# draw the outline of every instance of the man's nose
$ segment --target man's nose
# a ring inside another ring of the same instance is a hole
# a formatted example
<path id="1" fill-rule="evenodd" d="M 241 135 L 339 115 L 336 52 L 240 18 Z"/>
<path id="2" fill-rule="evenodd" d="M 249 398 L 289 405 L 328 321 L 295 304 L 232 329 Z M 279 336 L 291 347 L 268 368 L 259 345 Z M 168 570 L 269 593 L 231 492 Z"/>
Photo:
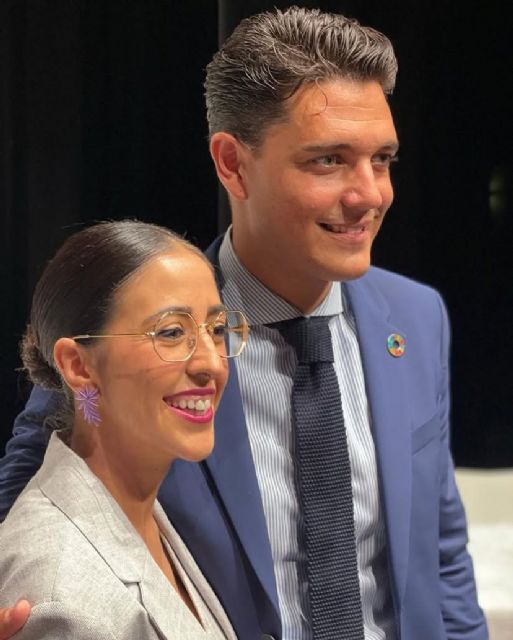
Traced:
<path id="1" fill-rule="evenodd" d="M 371 161 L 359 163 L 352 167 L 345 177 L 343 190 L 340 199 L 346 210 L 359 212 L 364 212 L 373 209 L 379 209 L 383 203 L 383 197 L 382 186 L 385 179 L 389 180 L 388 176 L 377 175 Z"/>

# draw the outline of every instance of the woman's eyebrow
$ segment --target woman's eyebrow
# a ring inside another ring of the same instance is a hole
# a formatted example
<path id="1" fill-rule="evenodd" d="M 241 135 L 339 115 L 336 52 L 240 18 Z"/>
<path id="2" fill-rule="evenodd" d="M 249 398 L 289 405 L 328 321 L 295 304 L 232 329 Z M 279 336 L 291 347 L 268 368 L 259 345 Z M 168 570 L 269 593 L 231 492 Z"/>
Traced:
<path id="1" fill-rule="evenodd" d="M 191 315 L 193 311 L 192 307 L 188 306 L 175 305 L 171 305 L 161 309 L 148 317 L 143 322 L 148 322 L 152 320 L 157 320 L 161 316 L 166 313 L 187 313 Z M 215 313 L 219 313 L 226 310 L 225 305 L 221 304 L 210 306 L 207 311 L 207 315 L 212 315 Z"/>

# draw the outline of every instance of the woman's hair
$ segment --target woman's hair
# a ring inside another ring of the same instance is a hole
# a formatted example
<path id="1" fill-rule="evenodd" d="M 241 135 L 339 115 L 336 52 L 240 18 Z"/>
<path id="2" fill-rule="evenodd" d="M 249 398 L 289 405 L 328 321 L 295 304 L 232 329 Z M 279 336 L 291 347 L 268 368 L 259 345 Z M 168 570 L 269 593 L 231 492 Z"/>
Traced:
<path id="1" fill-rule="evenodd" d="M 113 307 L 115 294 L 121 285 L 151 259 L 180 245 L 204 258 L 198 249 L 171 231 L 155 225 L 131 220 L 113 222 L 103 222 L 79 231 L 68 238 L 47 265 L 36 286 L 33 297 L 29 324 L 21 344 L 21 355 L 24 367 L 33 382 L 47 389 L 55 389 L 66 393 L 66 388 L 54 362 L 53 351 L 55 342 L 62 337 L 101 332 L 107 323 Z"/>

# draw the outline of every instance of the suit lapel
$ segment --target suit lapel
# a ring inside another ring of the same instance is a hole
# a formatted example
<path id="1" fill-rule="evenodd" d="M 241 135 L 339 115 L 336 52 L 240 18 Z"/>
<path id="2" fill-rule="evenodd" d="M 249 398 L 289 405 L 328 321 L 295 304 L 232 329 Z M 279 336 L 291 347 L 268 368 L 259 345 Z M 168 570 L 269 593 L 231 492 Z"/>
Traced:
<path id="1" fill-rule="evenodd" d="M 408 350 L 399 358 L 392 357 L 387 350 L 387 339 L 390 334 L 397 333 L 406 337 L 400 326 L 396 326 L 391 322 L 389 305 L 369 275 L 344 285 L 356 322 L 371 414 L 371 426 L 375 443 L 382 502 L 387 533 L 388 554 L 393 580 L 394 599 L 399 608 L 403 598 L 406 580 L 410 524 L 411 494 L 411 431 L 408 398 L 404 397 L 408 370 Z"/>
<path id="2" fill-rule="evenodd" d="M 271 550 L 262 502 L 250 447 L 235 366 L 230 362 L 230 377 L 221 403 L 216 413 L 216 444 L 213 452 L 206 462 L 217 489 L 248 558 L 269 599 L 278 612 L 278 601 Z"/>
<path id="3" fill-rule="evenodd" d="M 243 547 L 253 568 L 278 616 L 279 608 L 273 561 L 261 496 L 249 442 L 237 374 L 235 365 L 231 360 L 229 379 L 219 408 L 216 413 L 216 447 L 206 463 Z M 223 286 L 223 279 L 218 260 L 218 254 L 222 239 L 222 235 L 206 250 L 206 255 L 212 263 L 216 271 L 216 280 L 220 291 Z"/>

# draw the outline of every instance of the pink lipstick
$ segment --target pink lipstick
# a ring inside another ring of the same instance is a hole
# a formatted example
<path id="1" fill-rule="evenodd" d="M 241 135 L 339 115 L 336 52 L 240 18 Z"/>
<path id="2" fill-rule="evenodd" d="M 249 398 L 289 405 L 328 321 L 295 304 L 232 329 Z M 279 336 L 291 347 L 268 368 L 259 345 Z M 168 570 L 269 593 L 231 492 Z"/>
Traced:
<path id="1" fill-rule="evenodd" d="M 169 409 L 184 419 L 196 424 L 203 424 L 211 421 L 214 414 L 211 397 L 215 394 L 215 390 L 211 388 L 199 388 L 195 389 L 189 389 L 163 398 Z"/>

